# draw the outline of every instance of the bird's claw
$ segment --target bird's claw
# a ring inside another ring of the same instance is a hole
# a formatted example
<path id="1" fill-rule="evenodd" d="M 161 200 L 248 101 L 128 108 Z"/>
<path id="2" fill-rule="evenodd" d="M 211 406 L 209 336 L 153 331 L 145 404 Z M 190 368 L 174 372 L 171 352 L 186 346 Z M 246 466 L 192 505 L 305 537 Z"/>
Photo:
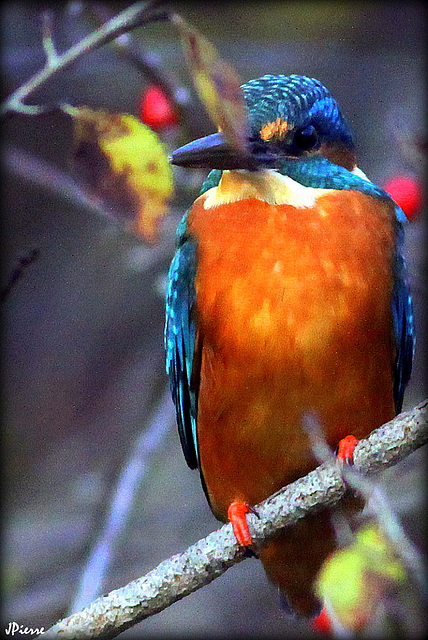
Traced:
<path id="1" fill-rule="evenodd" d="M 359 441 L 353 435 L 349 435 L 344 438 L 340 440 L 338 446 L 336 456 L 339 461 L 343 464 L 353 465 L 353 453 L 356 445 Z"/>
<path id="2" fill-rule="evenodd" d="M 247 513 L 253 513 L 258 517 L 260 516 L 255 509 L 245 502 L 239 501 L 235 501 L 230 504 L 228 510 L 228 517 L 230 522 L 231 522 L 234 534 L 239 545 L 245 548 L 246 553 L 249 555 L 255 555 L 251 547 L 253 543 L 246 518 Z"/>

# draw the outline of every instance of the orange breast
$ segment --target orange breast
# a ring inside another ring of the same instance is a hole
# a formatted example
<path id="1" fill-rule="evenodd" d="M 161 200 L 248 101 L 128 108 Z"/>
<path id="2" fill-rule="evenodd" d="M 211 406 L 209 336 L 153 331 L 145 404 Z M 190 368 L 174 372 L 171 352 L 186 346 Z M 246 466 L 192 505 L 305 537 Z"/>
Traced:
<path id="1" fill-rule="evenodd" d="M 324 192 L 311 207 L 296 208 L 288 204 L 275 205 L 253 198 L 204 209 L 205 194 L 195 202 L 188 219 L 189 231 L 198 239 L 198 262 L 196 285 L 198 327 L 203 344 L 198 414 L 198 436 L 202 470 L 214 513 L 221 519 L 226 519 L 228 506 L 234 499 L 256 504 L 279 488 L 306 473 L 316 465 L 302 426 L 302 416 L 309 411 L 316 412 L 332 447 L 349 432 L 361 438 L 394 415 L 392 363 L 394 355 L 391 308 L 392 282 L 392 257 L 394 249 L 393 214 L 388 206 L 358 192 Z"/>

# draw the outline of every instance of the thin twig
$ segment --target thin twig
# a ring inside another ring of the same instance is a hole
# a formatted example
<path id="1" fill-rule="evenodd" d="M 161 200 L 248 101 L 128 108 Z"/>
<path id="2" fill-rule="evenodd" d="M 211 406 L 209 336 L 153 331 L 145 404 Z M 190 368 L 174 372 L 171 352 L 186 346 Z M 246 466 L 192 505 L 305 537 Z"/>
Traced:
<path id="1" fill-rule="evenodd" d="M 154 20 L 164 20 L 168 18 L 168 13 L 153 15 L 153 9 L 163 0 L 152 0 L 148 2 L 137 2 L 129 7 L 61 54 L 56 56 L 55 63 L 51 65 L 49 57 L 44 67 L 31 78 L 12 93 L 0 107 L 0 115 L 11 111 L 34 114 L 45 112 L 44 106 L 28 105 L 23 103 L 32 93 L 55 75 L 78 60 L 81 56 L 90 52 L 115 39 L 120 35 Z"/>
<path id="2" fill-rule="evenodd" d="M 87 638 L 111 639 L 143 619 L 160 611 L 220 576 L 231 566 L 245 559 L 244 551 L 237 544 L 230 524 L 226 524 L 185 551 L 163 562 L 148 574 L 94 601 L 89 607 L 62 620 L 44 634 L 45 639 L 58 638 L 70 639 Z M 340 500 L 346 490 L 339 465 L 335 461 L 324 463 L 306 476 L 284 488 L 257 506 L 258 517 L 250 513 L 247 518 L 253 541 L 257 547 L 286 526 L 292 525 L 308 513 L 323 506 L 331 506 Z M 427 414 L 428 401 L 424 401 L 412 411 L 403 413 L 373 432 L 368 438 L 359 442 L 354 451 L 354 468 L 369 474 L 392 465 L 428 441 Z"/>
<path id="3" fill-rule="evenodd" d="M 17 264 L 12 271 L 9 277 L 7 284 L 2 289 L 0 295 L 0 301 L 3 302 L 8 296 L 18 280 L 22 277 L 24 270 L 38 258 L 40 254 L 40 250 L 37 248 L 33 248 L 28 252 L 18 258 Z"/>
<path id="4" fill-rule="evenodd" d="M 104 219 L 110 223 L 117 224 L 118 218 L 110 211 L 92 198 L 88 196 L 73 178 L 59 167 L 29 152 L 13 146 L 3 145 L 3 164 L 6 171 L 11 172 L 14 177 L 46 191 L 49 197 L 55 196 L 71 201 L 75 206 L 82 207 L 90 211 L 101 219 Z"/>
<path id="5" fill-rule="evenodd" d="M 104 577 L 109 567 L 113 550 L 119 536 L 126 524 L 135 498 L 136 492 L 149 466 L 150 457 L 163 441 L 174 419 L 173 405 L 168 388 L 162 396 L 147 428 L 139 435 L 125 464 L 118 480 L 104 526 L 96 542 L 93 547 L 83 572 L 77 594 L 70 609 L 71 613 L 78 611 L 87 605 L 102 592 Z"/>
<path id="6" fill-rule="evenodd" d="M 51 68 L 55 66 L 58 62 L 58 54 L 55 47 L 53 40 L 53 14 L 52 10 L 46 10 L 42 12 L 42 42 L 46 57 L 46 66 Z"/>
<path id="7" fill-rule="evenodd" d="M 118 230 L 123 231 L 123 224 L 120 223 L 118 215 L 87 195 L 74 179 L 57 166 L 19 148 L 3 145 L 3 164 L 5 169 L 21 182 L 27 183 L 46 192 L 46 197 L 50 198 L 54 197 L 71 202 L 75 206 L 98 219 L 107 223 L 105 227 L 107 234 L 112 225 Z M 140 243 L 135 247 L 131 247 L 129 251 L 124 257 L 142 276 L 167 263 L 172 251 L 176 224 L 174 218 L 165 220 L 163 227 L 163 235 L 157 246 L 147 247 Z M 6 286 L 4 290 L 6 297 L 8 292 Z"/>
<path id="8" fill-rule="evenodd" d="M 191 94 L 182 84 L 177 82 L 171 71 L 166 69 L 166 66 L 160 64 L 162 61 L 157 60 L 155 56 L 146 53 L 138 42 L 135 40 L 129 32 L 113 40 L 112 45 L 121 56 L 130 63 L 152 83 L 160 87 L 167 97 L 176 111 L 178 115 L 181 126 L 184 127 L 184 132 L 189 138 L 194 137 L 189 133 L 188 129 L 192 127 L 193 118 L 190 113 L 195 107 L 191 100 Z M 110 16 L 107 8 L 103 3 L 92 2 L 89 8 L 93 16 L 99 21 L 105 22 Z"/>

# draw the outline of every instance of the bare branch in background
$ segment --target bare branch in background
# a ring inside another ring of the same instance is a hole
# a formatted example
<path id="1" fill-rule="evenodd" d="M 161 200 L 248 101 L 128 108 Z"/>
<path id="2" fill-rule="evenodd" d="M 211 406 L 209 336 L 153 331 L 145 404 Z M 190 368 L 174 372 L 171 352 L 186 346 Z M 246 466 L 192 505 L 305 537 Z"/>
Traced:
<path id="1" fill-rule="evenodd" d="M 127 523 L 137 492 L 150 465 L 150 458 L 163 442 L 166 435 L 174 420 L 174 411 L 169 389 L 167 389 L 162 396 L 152 416 L 149 424 L 136 440 L 128 458 L 124 465 L 117 482 L 106 518 L 105 524 L 93 547 L 83 572 L 79 587 L 70 611 L 78 611 L 87 605 L 102 592 L 104 578 L 109 568 L 113 551 L 118 538 Z"/>
<path id="2" fill-rule="evenodd" d="M 220 576 L 230 567 L 245 559 L 244 550 L 238 546 L 229 523 L 186 550 L 163 562 L 148 574 L 94 601 L 89 607 L 62 620 L 44 634 L 45 638 L 75 639 L 80 638 L 112 638 L 147 617 L 153 615 Z M 292 525 L 308 513 L 323 506 L 330 506 L 338 502 L 347 490 L 340 466 L 335 460 L 324 463 L 306 476 L 287 486 L 257 506 L 258 517 L 248 514 L 248 522 L 255 546 L 259 546 L 284 527 Z M 411 411 L 403 413 L 374 431 L 368 438 L 360 441 L 354 451 L 354 465 L 357 473 L 371 474 L 393 465 L 428 441 L 427 414 L 428 401 L 424 401 Z"/>
<path id="3" fill-rule="evenodd" d="M 65 198 L 78 206 L 83 206 L 101 219 L 117 224 L 117 217 L 115 216 L 98 202 L 90 198 L 77 183 L 75 179 L 55 165 L 31 153 L 15 147 L 3 145 L 3 163 L 6 170 L 11 173 L 22 181 L 27 181 L 31 184 L 46 191 L 49 196 Z"/>
<path id="4" fill-rule="evenodd" d="M 53 40 L 53 15 L 54 15 L 52 10 L 45 10 L 42 14 L 42 42 L 46 57 L 46 67 L 55 67 L 58 63 L 58 54 L 55 47 Z"/>
<path id="5" fill-rule="evenodd" d="M 45 16 L 43 31 L 43 42 L 45 51 L 47 55 L 47 60 L 44 67 L 31 78 L 12 93 L 1 106 L 0 114 L 4 115 L 9 112 L 16 112 L 34 115 L 42 113 L 53 108 L 23 103 L 32 93 L 55 75 L 69 66 L 85 54 L 96 49 L 135 28 L 156 20 L 165 20 L 169 18 L 167 13 L 154 14 L 153 11 L 163 0 L 152 0 L 148 2 L 137 2 L 129 7 L 61 54 L 57 56 L 52 40 L 50 29 L 50 18 Z"/>
<path id="6" fill-rule="evenodd" d="M 16 283 L 22 276 L 26 268 L 31 264 L 39 257 L 40 253 L 39 248 L 33 248 L 28 252 L 21 256 L 17 258 L 17 264 L 12 271 L 9 277 L 7 284 L 2 289 L 0 295 L 0 301 L 2 302 L 6 299 Z"/>
<path id="7" fill-rule="evenodd" d="M 132 35 L 131 33 L 126 33 L 113 40 L 112 44 L 119 55 L 130 63 L 146 77 L 149 81 L 162 89 L 178 114 L 180 122 L 188 136 L 192 137 L 190 133 L 192 126 L 191 110 L 195 108 L 190 92 L 176 79 L 159 57 L 150 52 L 146 52 Z M 105 22 L 111 18 L 109 10 L 101 3 L 92 2 L 88 7 L 98 22 Z"/>

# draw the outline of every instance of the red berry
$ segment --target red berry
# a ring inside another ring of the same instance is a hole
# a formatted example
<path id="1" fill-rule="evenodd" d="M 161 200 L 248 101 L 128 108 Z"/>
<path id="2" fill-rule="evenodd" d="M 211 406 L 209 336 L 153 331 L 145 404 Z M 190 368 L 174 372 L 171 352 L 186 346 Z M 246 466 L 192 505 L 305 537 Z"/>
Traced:
<path id="1" fill-rule="evenodd" d="M 312 628 L 319 632 L 323 634 L 330 634 L 332 630 L 332 627 L 330 618 L 325 607 L 323 607 L 319 615 L 311 621 Z"/>
<path id="2" fill-rule="evenodd" d="M 142 121 L 156 131 L 161 130 L 178 123 L 178 117 L 175 110 L 161 88 L 155 85 L 149 85 L 142 94 L 140 101 L 140 116 Z"/>
<path id="3" fill-rule="evenodd" d="M 396 203 L 400 206 L 409 220 L 412 220 L 417 217 L 422 207 L 422 202 L 423 198 L 421 185 L 414 177 L 403 175 L 397 175 L 386 182 L 383 187 L 391 196 Z"/>

